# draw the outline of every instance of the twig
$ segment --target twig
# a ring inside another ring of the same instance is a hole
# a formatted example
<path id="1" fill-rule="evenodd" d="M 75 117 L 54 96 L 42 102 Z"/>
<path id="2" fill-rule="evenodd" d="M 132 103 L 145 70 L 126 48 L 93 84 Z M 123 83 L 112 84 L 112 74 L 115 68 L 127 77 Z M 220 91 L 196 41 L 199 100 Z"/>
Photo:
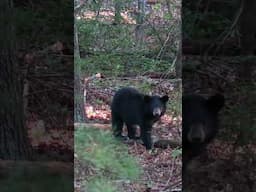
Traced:
<path id="1" fill-rule="evenodd" d="M 217 38 L 207 49 L 204 55 L 204 61 L 206 61 L 206 58 L 210 50 L 216 45 L 220 38 L 221 40 L 222 38 L 221 44 L 220 42 L 217 48 L 216 47 L 215 54 L 220 47 L 225 41 L 233 30 L 237 24 L 241 15 L 242 12 L 244 8 L 243 0 L 241 0 L 241 5 L 234 19 L 234 20 L 229 28 L 219 35 Z"/>
<path id="2" fill-rule="evenodd" d="M 168 33 L 167 37 L 165 41 L 158 54 L 156 58 L 157 59 L 159 59 L 163 51 L 163 50 L 166 46 L 166 45 L 170 38 L 172 30 L 171 29 Z"/>

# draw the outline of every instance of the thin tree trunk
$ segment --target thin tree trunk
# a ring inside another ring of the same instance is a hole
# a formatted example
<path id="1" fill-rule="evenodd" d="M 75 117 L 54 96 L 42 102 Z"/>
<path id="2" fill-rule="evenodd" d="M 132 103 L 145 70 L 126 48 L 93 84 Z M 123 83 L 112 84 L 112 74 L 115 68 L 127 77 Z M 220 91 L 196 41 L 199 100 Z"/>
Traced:
<path id="1" fill-rule="evenodd" d="M 81 66 L 79 61 L 80 59 L 79 40 L 78 31 L 76 22 L 76 18 L 75 17 L 74 30 L 74 53 L 75 55 L 74 60 L 75 58 L 74 65 L 75 63 L 74 70 L 74 114 L 74 122 L 76 123 L 80 122 L 79 123 L 85 122 L 86 118 L 85 109 L 84 93 L 86 93 L 81 83 Z M 77 15 L 83 5 L 81 5 L 81 7 L 74 10 L 74 17 Z"/>
<path id="2" fill-rule="evenodd" d="M 75 99 L 74 97 L 75 103 L 75 114 L 74 119 L 76 123 L 78 123 L 85 122 L 86 118 L 85 114 L 85 110 L 84 95 L 82 86 L 80 80 L 80 74 L 79 69 L 76 69 L 75 72 L 75 82 L 74 80 L 75 86 L 74 84 L 75 90 L 74 89 L 75 93 L 74 91 Z M 76 68 L 80 68 L 79 64 L 76 63 Z"/>
<path id="3" fill-rule="evenodd" d="M 114 24 L 118 24 L 117 25 L 121 23 L 122 18 L 121 13 L 121 0 L 115 0 L 115 11 Z"/>
<path id="4" fill-rule="evenodd" d="M 74 53 L 76 58 L 77 57 L 79 60 L 80 58 L 80 53 L 79 44 L 78 35 L 76 21 L 74 24 L 74 50 L 75 48 Z"/>
<path id="5" fill-rule="evenodd" d="M 143 27 L 144 20 L 145 14 L 145 7 L 146 1 L 144 0 L 138 0 L 138 11 L 137 24 L 135 31 L 135 35 L 137 43 L 138 48 L 139 47 L 143 47 L 144 32 Z"/>
<path id="6" fill-rule="evenodd" d="M 75 63 L 74 82 L 74 87 L 75 87 L 74 91 L 75 99 L 74 97 L 75 109 L 75 113 L 74 118 L 75 122 L 85 122 L 86 118 L 85 111 L 84 106 L 85 108 L 84 95 L 84 91 L 83 87 L 81 83 L 81 69 L 80 62 L 77 61 L 73 62 Z M 79 42 L 78 37 L 78 33 L 76 23 L 74 25 L 74 29 L 75 53 L 75 57 L 73 58 L 80 60 Z"/>

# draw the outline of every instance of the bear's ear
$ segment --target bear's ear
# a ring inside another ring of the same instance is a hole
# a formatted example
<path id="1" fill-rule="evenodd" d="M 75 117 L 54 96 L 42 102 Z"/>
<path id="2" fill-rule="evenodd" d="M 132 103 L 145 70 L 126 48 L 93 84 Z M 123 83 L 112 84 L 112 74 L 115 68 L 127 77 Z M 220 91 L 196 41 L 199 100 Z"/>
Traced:
<path id="1" fill-rule="evenodd" d="M 220 94 L 215 94 L 217 95 L 211 96 L 209 99 L 208 97 L 207 104 L 212 111 L 217 113 L 218 112 L 219 112 L 224 105 L 225 101 L 225 100 L 224 96 Z"/>
<path id="2" fill-rule="evenodd" d="M 149 102 L 151 101 L 151 96 L 147 95 L 144 95 L 144 101 L 148 103 Z"/>
<path id="3" fill-rule="evenodd" d="M 161 97 L 161 101 L 165 103 L 168 101 L 169 97 L 166 95 Z"/>

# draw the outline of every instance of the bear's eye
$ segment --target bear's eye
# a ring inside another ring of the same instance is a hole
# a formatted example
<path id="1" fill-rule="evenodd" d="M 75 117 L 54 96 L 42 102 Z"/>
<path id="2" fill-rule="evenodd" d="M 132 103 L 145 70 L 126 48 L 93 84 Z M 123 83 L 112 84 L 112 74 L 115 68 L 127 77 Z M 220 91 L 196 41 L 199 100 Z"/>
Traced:
<path id="1" fill-rule="evenodd" d="M 161 98 L 162 102 L 166 103 L 169 99 L 170 98 L 166 95 L 162 97 Z"/>
<path id="2" fill-rule="evenodd" d="M 147 103 L 149 103 L 151 101 L 151 97 L 149 95 L 145 95 L 144 97 L 144 101 Z"/>

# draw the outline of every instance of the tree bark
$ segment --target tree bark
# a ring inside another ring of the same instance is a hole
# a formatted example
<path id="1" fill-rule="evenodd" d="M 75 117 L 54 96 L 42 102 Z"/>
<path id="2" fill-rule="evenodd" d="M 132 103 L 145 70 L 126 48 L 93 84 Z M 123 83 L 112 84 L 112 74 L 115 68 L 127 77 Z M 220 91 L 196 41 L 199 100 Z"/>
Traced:
<path id="1" fill-rule="evenodd" d="M 77 57 L 79 60 L 80 58 L 80 54 L 79 43 L 78 34 L 76 22 L 74 24 L 74 47 L 75 51 L 74 49 L 75 57 Z"/>
<path id="2" fill-rule="evenodd" d="M 80 79 L 80 74 L 79 69 L 75 69 L 75 79 L 74 83 L 75 83 L 74 87 L 75 87 L 74 93 L 75 97 L 74 99 L 75 103 L 75 112 L 74 119 L 76 123 L 80 123 L 85 122 L 86 118 L 85 117 L 85 111 L 84 107 L 85 107 L 83 91 L 82 85 Z M 75 68 L 80 68 L 79 63 L 74 64 L 76 65 Z"/>
<path id="3" fill-rule="evenodd" d="M 79 61 L 80 59 L 79 39 L 77 26 L 76 22 L 76 18 L 75 17 L 74 30 L 74 48 L 75 48 L 74 52 L 75 56 L 75 60 L 74 65 L 75 63 L 74 70 L 74 107 L 74 122 L 79 123 L 85 122 L 86 118 L 85 111 L 85 97 L 84 93 L 86 93 L 81 83 L 81 66 Z M 74 17 L 77 15 L 80 10 L 78 7 L 77 9 L 75 9 Z M 82 4 L 81 7 L 83 6 Z"/>
<path id="4" fill-rule="evenodd" d="M 122 18 L 121 13 L 121 1 L 119 0 L 115 0 L 115 13 L 114 20 L 114 24 L 118 24 L 117 25 L 121 23 Z"/>
<path id="5" fill-rule="evenodd" d="M 0 10 L 0 40 L 1 38 L 0 47 L 0 100 L 1 98 L 0 104 L 1 108 L 0 109 L 0 159 L 14 159 L 12 160 L 31 159 L 31 148 L 28 137 L 27 132 L 24 126 L 23 96 L 22 88 L 22 84 L 21 77 L 18 64 L 15 55 L 15 40 L 14 21 L 13 6 L 11 0 L 2 0 L 0 3 L 1 12 Z"/>
<path id="6" fill-rule="evenodd" d="M 142 48 L 143 47 L 144 31 L 143 26 L 145 14 L 145 7 L 146 1 L 144 0 L 138 0 L 138 8 L 137 25 L 135 31 L 135 37 L 137 42 L 137 46 Z"/>

